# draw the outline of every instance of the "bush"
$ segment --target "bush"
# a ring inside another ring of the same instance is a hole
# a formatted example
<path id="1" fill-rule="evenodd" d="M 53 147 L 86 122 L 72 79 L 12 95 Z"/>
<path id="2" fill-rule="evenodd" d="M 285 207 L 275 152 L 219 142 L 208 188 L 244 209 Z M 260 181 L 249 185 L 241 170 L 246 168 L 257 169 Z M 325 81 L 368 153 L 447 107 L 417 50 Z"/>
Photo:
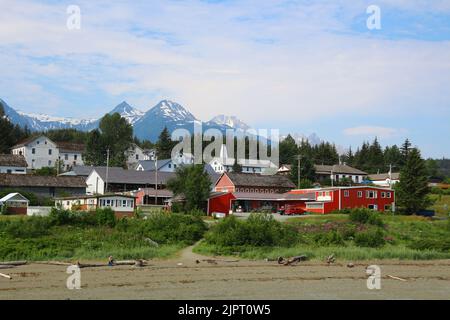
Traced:
<path id="1" fill-rule="evenodd" d="M 205 236 L 206 241 L 212 244 L 224 247 L 254 246 L 258 247 L 269 246 L 280 246 L 287 247 L 296 244 L 299 240 L 299 236 L 294 227 L 289 225 L 285 225 L 273 219 L 272 215 L 262 214 L 251 214 L 248 219 L 243 221 L 239 220 L 234 216 L 230 216 L 222 220 L 209 231 Z"/>
<path id="2" fill-rule="evenodd" d="M 95 220 L 97 225 L 100 226 L 114 227 L 116 224 L 116 219 L 114 211 L 110 208 L 98 208 L 95 212 Z"/>
<path id="3" fill-rule="evenodd" d="M 182 242 L 189 244 L 193 244 L 194 243 L 202 238 L 207 229 L 206 225 L 200 217 L 181 214 L 155 213 L 150 215 L 144 220 L 131 220 L 123 219 L 118 221 L 117 228 L 131 232 L 141 236 L 145 238 L 149 238 L 154 241 L 160 244 L 168 244 Z"/>
<path id="4" fill-rule="evenodd" d="M 427 238 L 423 238 L 414 241 L 408 245 L 409 248 L 419 250 L 435 250 L 443 252 L 450 252 L 450 239 L 439 239 Z"/>
<path id="5" fill-rule="evenodd" d="M 381 227 L 383 227 L 383 223 L 381 218 L 379 214 L 369 209 L 362 208 L 358 208 L 350 211 L 349 219 L 354 222 L 357 222 L 363 224 L 369 224 Z"/>
<path id="6" fill-rule="evenodd" d="M 362 232 L 356 233 L 354 241 L 357 246 L 364 247 L 371 247 L 373 248 L 380 247 L 384 246 L 385 242 L 384 235 L 383 231 L 381 229 L 377 228 L 378 229 L 373 229 Z"/>
<path id="7" fill-rule="evenodd" d="M 48 219 L 44 217 L 27 217 L 18 219 L 0 221 L 0 233 L 3 232 L 7 235 L 13 238 L 34 238 L 47 235 L 49 232 L 50 224 Z"/>
<path id="8" fill-rule="evenodd" d="M 49 219 L 50 224 L 56 226 L 60 226 L 70 224 L 72 221 L 72 212 L 68 210 L 59 209 L 55 208 L 52 208 L 50 212 Z"/>
<path id="9" fill-rule="evenodd" d="M 314 235 L 314 240 L 318 245 L 325 246 L 333 246 L 331 245 L 345 246 L 344 236 L 338 231 L 334 230 L 333 231 L 325 233 L 318 233 Z"/>

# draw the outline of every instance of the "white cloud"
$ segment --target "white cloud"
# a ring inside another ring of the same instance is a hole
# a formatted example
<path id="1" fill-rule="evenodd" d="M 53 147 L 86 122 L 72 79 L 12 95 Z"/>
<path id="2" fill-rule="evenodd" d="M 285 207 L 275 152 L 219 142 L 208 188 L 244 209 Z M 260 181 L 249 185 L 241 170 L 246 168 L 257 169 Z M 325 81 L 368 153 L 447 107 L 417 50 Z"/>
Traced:
<path id="1" fill-rule="evenodd" d="M 377 126 L 357 126 L 359 127 L 348 128 L 343 130 L 344 134 L 348 136 L 369 137 L 390 138 L 398 136 L 403 134 L 407 131 L 405 129 L 397 128 L 393 128 Z"/>
<path id="2" fill-rule="evenodd" d="M 85 99 L 90 99 L 96 90 L 104 94 L 116 96 L 132 96 L 134 101 L 142 101 L 141 109 L 147 109 L 156 103 L 158 98 L 171 98 L 186 106 L 198 117 L 205 120 L 219 113 L 234 114 L 252 124 L 265 120 L 286 121 L 286 116 L 300 123 L 323 117 L 341 116 L 345 114 L 372 117 L 382 113 L 422 112 L 427 105 L 426 113 L 448 107 L 450 75 L 450 43 L 407 40 L 395 41 L 365 37 L 349 32 L 349 23 L 354 17 L 364 13 L 367 1 L 348 2 L 344 1 L 308 4 L 274 1 L 240 1 L 238 6 L 226 3 L 210 4 L 201 1 L 134 3 L 77 1 L 82 13 L 82 29 L 78 31 L 67 31 L 65 5 L 51 5 L 21 0 L 2 0 L 0 11 L 0 55 L 6 58 L 0 62 L 2 73 L 1 87 L 10 89 L 9 96 L 20 96 L 23 86 L 38 84 L 45 93 L 28 97 L 28 101 L 54 95 L 63 107 L 73 110 L 55 90 L 51 91 L 40 82 L 42 77 L 54 86 L 65 88 L 72 86 L 82 99 L 83 90 L 88 93 Z M 390 5 L 411 10 L 424 5 L 422 1 L 407 1 L 397 0 Z M 444 8 L 445 1 L 436 1 L 438 8 Z M 274 39 L 268 42 L 254 41 L 259 38 Z M 81 108 L 76 108 L 81 116 L 86 111 Z M 50 60 L 48 65 L 35 59 Z M 342 13 L 341 20 L 336 17 L 336 12 Z"/>

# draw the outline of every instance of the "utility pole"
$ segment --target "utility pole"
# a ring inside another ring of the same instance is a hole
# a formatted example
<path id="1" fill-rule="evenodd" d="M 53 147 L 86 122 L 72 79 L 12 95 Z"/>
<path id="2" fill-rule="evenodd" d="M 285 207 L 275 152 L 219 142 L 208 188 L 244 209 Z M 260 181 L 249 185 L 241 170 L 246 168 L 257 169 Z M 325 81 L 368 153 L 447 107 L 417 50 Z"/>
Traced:
<path id="1" fill-rule="evenodd" d="M 157 205 L 158 195 L 158 157 L 159 156 L 155 155 L 155 205 Z"/>
<path id="2" fill-rule="evenodd" d="M 392 189 L 392 164 L 390 164 L 389 167 L 389 188 Z"/>
<path id="3" fill-rule="evenodd" d="M 110 154 L 110 150 L 108 147 L 107 152 L 107 157 L 106 174 L 106 181 L 105 192 L 103 193 L 107 194 L 108 190 L 108 186 L 109 170 L 109 162 Z"/>
<path id="4" fill-rule="evenodd" d="M 334 178 L 333 169 L 331 169 L 331 187 L 334 187 Z"/>
<path id="5" fill-rule="evenodd" d="M 298 181 L 297 186 L 299 190 L 300 188 L 300 184 L 301 174 L 300 170 L 301 172 L 301 155 L 298 155 L 297 158 L 298 162 L 298 166 L 297 171 L 298 169 L 297 175 Z"/>

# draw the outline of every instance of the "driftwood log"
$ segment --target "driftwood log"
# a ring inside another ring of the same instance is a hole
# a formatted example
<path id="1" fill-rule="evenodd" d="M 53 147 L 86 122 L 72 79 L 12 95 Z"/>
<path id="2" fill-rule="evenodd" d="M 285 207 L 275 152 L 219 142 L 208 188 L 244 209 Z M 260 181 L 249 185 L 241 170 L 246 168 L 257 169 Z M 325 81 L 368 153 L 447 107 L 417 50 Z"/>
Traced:
<path id="1" fill-rule="evenodd" d="M 11 276 L 1 273 L 0 272 L 0 276 L 8 279 L 11 279 Z"/>
<path id="2" fill-rule="evenodd" d="M 12 266 L 10 265 L 15 266 L 26 265 L 27 263 L 27 261 L 8 261 L 4 262 L 0 262 L 0 266 L 5 265 Z"/>
<path id="3" fill-rule="evenodd" d="M 299 255 L 301 256 L 295 256 L 287 260 L 282 257 L 279 257 L 277 261 L 278 261 L 278 264 L 281 264 L 287 266 L 291 265 L 295 263 L 296 264 L 300 262 L 305 261 L 307 260 L 307 256 L 303 255 Z"/>
<path id="4" fill-rule="evenodd" d="M 16 267 L 15 265 L 0 265 L 0 269 L 8 269 Z"/>

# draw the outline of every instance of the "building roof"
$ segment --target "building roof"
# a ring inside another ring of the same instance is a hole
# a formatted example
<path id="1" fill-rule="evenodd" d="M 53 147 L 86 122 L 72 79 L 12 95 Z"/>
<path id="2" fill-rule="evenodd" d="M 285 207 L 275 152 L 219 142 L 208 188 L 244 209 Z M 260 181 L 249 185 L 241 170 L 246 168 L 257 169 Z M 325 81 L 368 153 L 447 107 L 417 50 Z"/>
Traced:
<path id="1" fill-rule="evenodd" d="M 81 177 L 73 176 L 41 176 L 25 174 L 0 174 L 0 187 L 51 187 L 82 188 L 86 188 L 85 178 Z"/>
<path id="2" fill-rule="evenodd" d="M 372 181 L 384 181 L 388 179 L 389 179 L 389 173 L 383 173 L 381 174 L 373 174 L 368 176 L 368 178 Z M 398 173 L 392 173 L 391 175 L 391 179 L 394 180 L 399 180 L 400 176 L 400 174 Z"/>
<path id="3" fill-rule="evenodd" d="M 73 166 L 71 171 L 70 171 L 60 174 L 60 176 L 82 176 L 87 177 L 94 169 L 101 168 L 106 168 L 106 166 Z M 119 167 L 109 167 L 110 171 L 112 169 L 117 169 L 124 170 L 123 168 Z"/>
<path id="4" fill-rule="evenodd" d="M 108 171 L 108 183 L 127 184 L 139 184 L 148 185 L 155 184 L 155 171 L 147 171 L 125 170 L 121 168 L 114 167 L 110 167 Z M 158 184 L 166 184 L 169 179 L 175 176 L 175 173 L 169 172 L 159 172 L 159 170 L 157 174 L 158 178 Z M 106 167 L 98 167 L 94 169 L 105 182 L 106 180 Z"/>
<path id="5" fill-rule="evenodd" d="M 85 145 L 81 143 L 63 142 L 56 142 L 57 147 L 60 149 L 60 152 L 79 152 L 81 153 L 85 151 Z"/>
<path id="6" fill-rule="evenodd" d="M 13 149 L 25 146 L 37 139 L 44 136 L 43 134 L 39 134 L 37 135 L 33 135 L 27 138 L 20 141 L 15 145 L 10 149 Z"/>
<path id="7" fill-rule="evenodd" d="M 153 188 L 142 188 L 144 189 L 140 189 L 140 191 L 143 191 L 145 196 L 146 195 L 152 197 L 153 195 L 153 197 L 157 195 L 159 197 L 173 197 L 173 193 L 171 190 L 165 189 L 160 189 L 156 190 Z"/>
<path id="8" fill-rule="evenodd" d="M 367 175 L 367 173 L 358 169 L 349 166 L 344 164 L 339 164 L 337 165 L 315 165 L 315 169 L 317 174 L 343 174 L 362 175 Z"/>
<path id="9" fill-rule="evenodd" d="M 24 156 L 22 155 L 4 154 L 0 154 L 0 166 L 17 167 L 24 167 L 26 168 L 28 166 Z"/>
<path id="10" fill-rule="evenodd" d="M 140 165 L 141 165 L 145 172 L 146 171 L 155 171 L 156 163 L 156 161 L 154 160 L 140 160 L 139 162 L 138 160 L 138 165 L 136 167 Z M 158 167 L 158 171 L 160 169 L 171 161 L 171 159 L 163 159 L 159 160 L 159 158 L 157 162 Z"/>
<path id="11" fill-rule="evenodd" d="M 9 201 L 16 201 L 25 202 L 29 202 L 29 200 L 19 193 L 11 193 L 7 195 L 0 199 L 0 203 L 3 203 Z"/>
<path id="12" fill-rule="evenodd" d="M 294 183 L 285 176 L 277 175 L 266 175 L 247 173 L 239 173 L 227 172 L 226 174 L 237 188 L 239 186 L 246 187 L 279 187 L 292 189 L 295 188 Z"/>

